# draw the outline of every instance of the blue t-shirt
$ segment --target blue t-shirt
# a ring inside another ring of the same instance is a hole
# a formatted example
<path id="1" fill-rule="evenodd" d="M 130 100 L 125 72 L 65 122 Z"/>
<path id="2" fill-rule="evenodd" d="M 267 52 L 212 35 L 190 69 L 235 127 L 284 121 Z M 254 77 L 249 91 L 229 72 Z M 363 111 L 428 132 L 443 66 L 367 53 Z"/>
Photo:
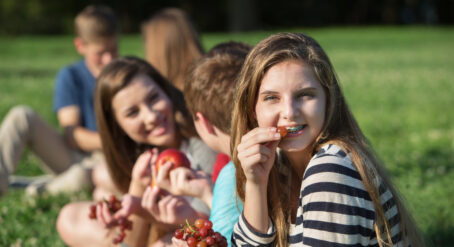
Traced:
<path id="1" fill-rule="evenodd" d="M 222 234 L 227 240 L 229 246 L 231 246 L 231 238 L 234 226 L 238 220 L 239 216 L 243 210 L 243 206 L 238 197 L 237 201 L 236 190 L 235 166 L 231 160 L 221 171 L 218 176 L 214 187 L 210 220 L 213 224 L 213 230 Z"/>
<path id="2" fill-rule="evenodd" d="M 79 107 L 81 116 L 81 125 L 86 128 L 93 131 L 97 131 L 93 101 L 96 80 L 86 66 L 85 60 L 81 60 L 63 68 L 59 71 L 56 77 L 56 82 L 54 92 L 54 97 L 53 108 L 55 112 L 64 107 L 74 105 Z"/>

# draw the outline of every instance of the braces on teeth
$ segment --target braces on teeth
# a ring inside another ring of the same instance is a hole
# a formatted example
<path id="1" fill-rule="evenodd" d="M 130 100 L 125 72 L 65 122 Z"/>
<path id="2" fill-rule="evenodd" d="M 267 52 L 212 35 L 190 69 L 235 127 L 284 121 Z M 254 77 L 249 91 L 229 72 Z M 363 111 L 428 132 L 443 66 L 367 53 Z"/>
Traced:
<path id="1" fill-rule="evenodd" d="M 295 127 L 288 127 L 286 128 L 288 132 L 297 132 L 302 129 L 303 129 L 303 126 L 299 126 Z"/>

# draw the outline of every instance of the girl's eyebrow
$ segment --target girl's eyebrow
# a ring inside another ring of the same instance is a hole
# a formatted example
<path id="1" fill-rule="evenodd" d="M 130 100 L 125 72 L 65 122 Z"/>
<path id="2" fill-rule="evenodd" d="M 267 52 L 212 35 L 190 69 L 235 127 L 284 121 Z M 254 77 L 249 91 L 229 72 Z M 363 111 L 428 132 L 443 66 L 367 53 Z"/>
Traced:
<path id="1" fill-rule="evenodd" d="M 302 88 L 298 90 L 297 91 L 297 92 L 310 91 L 314 91 L 318 90 L 314 87 L 304 87 L 306 88 Z"/>
<path id="2" fill-rule="evenodd" d="M 278 92 L 271 90 L 267 90 L 260 92 L 260 94 L 278 94 Z"/>
<path id="3" fill-rule="evenodd" d="M 295 91 L 297 92 L 297 93 L 305 91 L 314 91 L 318 90 L 314 87 L 303 87 L 305 88 L 301 88 Z M 269 90 L 265 90 L 259 93 L 260 95 L 265 94 L 278 94 L 278 92 L 277 91 Z"/>

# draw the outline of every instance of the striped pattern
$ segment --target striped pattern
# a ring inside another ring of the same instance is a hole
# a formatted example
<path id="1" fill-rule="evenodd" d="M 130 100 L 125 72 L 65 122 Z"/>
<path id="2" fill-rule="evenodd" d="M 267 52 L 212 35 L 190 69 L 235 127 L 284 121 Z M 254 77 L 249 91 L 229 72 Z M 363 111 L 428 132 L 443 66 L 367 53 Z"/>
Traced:
<path id="1" fill-rule="evenodd" d="M 297 214 L 296 223 L 290 225 L 289 234 L 289 246 L 337 246 L 341 247 L 366 246 L 378 246 L 375 232 L 373 228 L 375 213 L 374 207 L 370 197 L 364 186 L 359 174 L 346 153 L 341 150 L 338 146 L 329 144 L 325 146 L 313 157 L 308 165 L 303 177 Z M 232 246 L 273 246 L 276 233 L 276 229 L 271 221 L 267 234 L 258 233 L 248 226 L 242 214 L 235 226 L 232 238 Z M 380 199 L 385 210 L 387 218 L 392 228 L 392 237 L 397 246 L 402 246 L 398 212 L 391 193 L 386 188 L 380 187 Z"/>

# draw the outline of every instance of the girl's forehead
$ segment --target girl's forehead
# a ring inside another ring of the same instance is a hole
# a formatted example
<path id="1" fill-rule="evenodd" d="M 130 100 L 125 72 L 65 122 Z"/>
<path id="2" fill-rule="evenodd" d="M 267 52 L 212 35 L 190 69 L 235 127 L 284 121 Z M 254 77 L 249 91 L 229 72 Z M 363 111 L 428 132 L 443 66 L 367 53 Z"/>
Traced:
<path id="1" fill-rule="evenodd" d="M 259 91 L 273 90 L 277 90 L 279 91 L 291 88 L 319 87 L 321 86 L 317 79 L 312 67 L 301 61 L 297 60 L 287 60 L 276 64 L 269 68 L 263 77 L 259 84 Z"/>

